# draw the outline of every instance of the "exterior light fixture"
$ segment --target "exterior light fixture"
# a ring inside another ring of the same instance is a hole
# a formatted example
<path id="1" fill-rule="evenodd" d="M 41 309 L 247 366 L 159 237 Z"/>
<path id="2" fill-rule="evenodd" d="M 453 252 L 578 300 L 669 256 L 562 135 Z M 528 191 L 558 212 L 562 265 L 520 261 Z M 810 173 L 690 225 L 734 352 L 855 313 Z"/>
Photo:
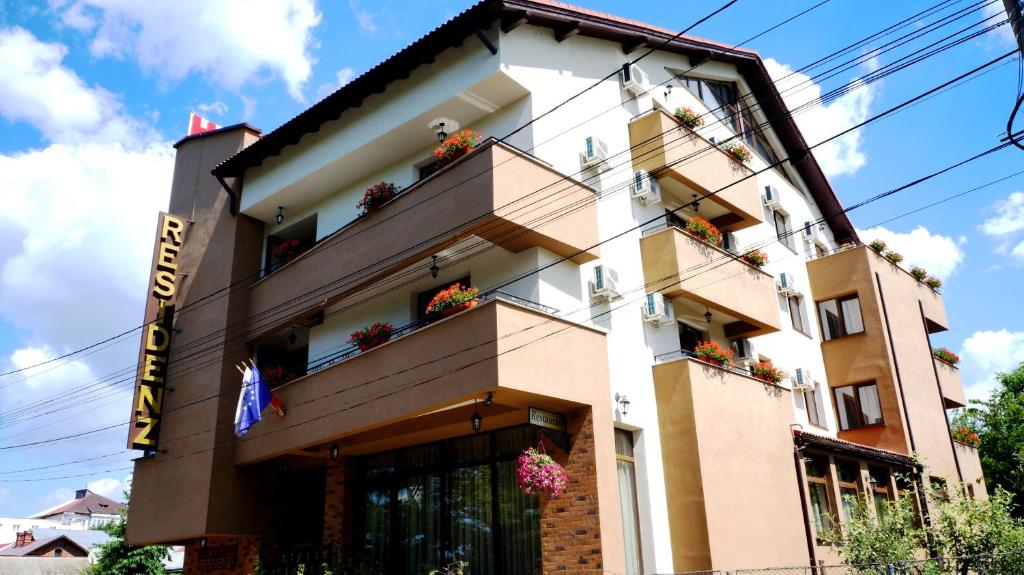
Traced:
<path id="1" fill-rule="evenodd" d="M 207 539 L 206 537 L 202 537 L 199 541 L 199 545 L 201 549 L 205 549 L 207 546 Z"/>
<path id="2" fill-rule="evenodd" d="M 673 85 L 666 85 L 664 93 L 664 97 L 667 99 L 669 98 L 672 92 Z"/>
<path id="3" fill-rule="evenodd" d="M 445 122 L 439 122 L 439 130 L 437 134 L 438 140 L 439 142 L 443 143 L 448 134 L 444 130 L 445 126 Z"/>
<path id="4" fill-rule="evenodd" d="M 474 412 L 471 418 L 471 424 L 474 432 L 479 432 L 481 428 L 482 422 L 482 417 L 476 408 L 474 408 Z M 474 406 L 476 402 L 474 399 Z"/>
<path id="5" fill-rule="evenodd" d="M 704 316 L 708 324 L 712 323 L 712 318 L 713 316 L 708 306 L 704 315 Z"/>
<path id="6" fill-rule="evenodd" d="M 432 259 L 432 264 L 429 269 L 431 274 L 432 278 L 437 278 L 439 273 L 440 269 L 437 265 L 437 256 L 433 254 Z"/>
<path id="7" fill-rule="evenodd" d="M 282 224 L 284 220 L 284 208 L 280 206 L 278 208 L 278 212 L 275 219 L 276 219 L 277 224 Z"/>
<path id="8" fill-rule="evenodd" d="M 332 443 L 329 450 L 330 458 L 333 460 L 337 460 L 340 454 L 340 448 L 337 443 Z"/>
<path id="9" fill-rule="evenodd" d="M 288 337 L 289 345 L 293 346 L 296 344 L 298 337 L 296 333 L 295 325 L 291 326 L 291 331 Z"/>
<path id="10" fill-rule="evenodd" d="M 616 393 L 615 398 L 616 402 L 620 405 L 620 410 L 623 416 L 628 413 L 629 406 L 631 402 L 626 395 L 622 394 Z"/>
<path id="11" fill-rule="evenodd" d="M 494 396 L 493 392 L 488 392 L 487 396 L 486 397 L 483 402 L 484 408 L 489 407 L 493 404 Z"/>
<path id="12" fill-rule="evenodd" d="M 694 211 L 695 212 L 699 212 L 699 207 L 698 194 L 693 194 L 694 199 L 691 205 Z"/>

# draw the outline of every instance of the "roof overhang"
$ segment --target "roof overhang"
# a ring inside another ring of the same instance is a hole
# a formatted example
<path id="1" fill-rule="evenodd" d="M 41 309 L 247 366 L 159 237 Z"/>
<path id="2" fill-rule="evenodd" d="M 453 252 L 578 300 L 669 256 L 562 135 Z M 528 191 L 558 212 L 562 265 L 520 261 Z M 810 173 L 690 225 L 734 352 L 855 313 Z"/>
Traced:
<path id="1" fill-rule="evenodd" d="M 894 452 L 858 444 L 835 438 L 794 430 L 794 441 L 798 447 L 809 447 L 883 463 L 920 470 L 924 467 L 912 457 Z"/>

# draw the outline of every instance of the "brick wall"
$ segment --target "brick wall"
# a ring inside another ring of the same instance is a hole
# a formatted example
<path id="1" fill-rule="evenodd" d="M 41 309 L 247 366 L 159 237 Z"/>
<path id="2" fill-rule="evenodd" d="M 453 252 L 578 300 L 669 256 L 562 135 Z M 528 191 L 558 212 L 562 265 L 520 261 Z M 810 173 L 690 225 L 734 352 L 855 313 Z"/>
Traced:
<path id="1" fill-rule="evenodd" d="M 346 529 L 346 518 L 344 505 L 346 477 L 346 471 L 345 458 L 340 458 L 336 463 L 327 467 L 325 485 L 323 544 L 332 548 L 333 553 L 340 553 L 346 541 L 346 537 L 350 535 L 350 530 Z"/>
<path id="2" fill-rule="evenodd" d="M 569 414 L 567 423 L 572 448 L 568 454 L 545 438 L 544 447 L 553 458 L 565 467 L 569 479 L 566 492 L 556 499 L 541 497 L 541 530 L 543 573 L 596 574 L 603 572 L 596 472 L 592 412 L 589 408 Z"/>
<path id="3" fill-rule="evenodd" d="M 256 566 L 259 560 L 259 537 L 208 537 L 205 550 L 201 548 L 199 540 L 193 540 L 185 546 L 184 568 L 183 572 L 188 574 L 217 575 L 249 575 L 255 572 Z M 222 565 L 233 563 L 234 568 L 204 568 L 203 561 L 205 555 L 208 562 L 215 556 Z M 234 561 L 226 559 L 234 555 Z"/>

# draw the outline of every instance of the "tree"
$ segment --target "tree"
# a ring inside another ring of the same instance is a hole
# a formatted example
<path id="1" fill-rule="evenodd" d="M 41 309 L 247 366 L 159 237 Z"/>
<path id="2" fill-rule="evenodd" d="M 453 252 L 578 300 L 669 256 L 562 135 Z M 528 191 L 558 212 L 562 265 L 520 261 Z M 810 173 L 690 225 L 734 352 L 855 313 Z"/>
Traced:
<path id="1" fill-rule="evenodd" d="M 1024 518 L 1024 362 L 1013 371 L 999 375 L 999 382 L 988 401 L 972 401 L 972 405 L 956 417 L 954 426 L 965 426 L 980 433 L 979 453 L 987 485 L 991 488 L 1001 487 L 1009 493 L 1013 504 L 1012 511 L 1014 516 Z"/>
<path id="2" fill-rule="evenodd" d="M 981 573 L 998 573 L 1004 575 L 1024 575 L 1024 521 L 1011 516 L 1011 495 L 1002 489 L 998 487 L 988 500 L 973 500 L 959 494 L 948 500 L 937 498 L 932 502 L 931 527 L 936 554 L 948 558 L 958 573 L 970 570 Z"/>
<path id="3" fill-rule="evenodd" d="M 887 502 L 880 513 L 873 512 L 871 504 L 863 498 L 848 496 L 849 516 L 843 525 L 838 525 L 822 539 L 830 545 L 836 547 L 843 561 L 848 565 L 861 567 L 860 573 L 885 573 L 885 564 L 914 561 L 916 551 L 922 547 L 925 541 L 925 532 L 914 525 L 914 510 L 910 498 L 902 498 L 896 501 Z"/>
<path id="4" fill-rule="evenodd" d="M 96 563 L 90 568 L 89 575 L 163 575 L 164 571 L 163 561 L 170 558 L 168 548 L 160 546 L 134 546 L 126 544 L 124 540 L 127 521 L 127 505 L 122 509 L 120 520 L 103 528 L 113 539 L 98 547 Z M 125 491 L 125 500 L 129 502 L 130 494 Z"/>

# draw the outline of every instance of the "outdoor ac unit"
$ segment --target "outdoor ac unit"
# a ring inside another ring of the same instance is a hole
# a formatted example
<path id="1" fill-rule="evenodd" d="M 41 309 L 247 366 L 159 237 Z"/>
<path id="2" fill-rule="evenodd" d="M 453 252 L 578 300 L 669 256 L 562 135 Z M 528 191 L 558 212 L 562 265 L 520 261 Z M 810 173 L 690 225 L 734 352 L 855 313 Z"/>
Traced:
<path id="1" fill-rule="evenodd" d="M 739 338 L 732 341 L 731 345 L 738 361 L 744 364 L 750 364 L 756 362 L 757 357 L 751 341 L 746 338 Z"/>
<path id="2" fill-rule="evenodd" d="M 790 296 L 798 294 L 793 278 L 790 273 L 782 272 L 778 275 L 778 281 L 776 282 L 777 292 L 785 296 Z"/>
<path id="3" fill-rule="evenodd" d="M 603 264 L 599 264 L 594 267 L 590 287 L 591 296 L 609 299 L 617 298 L 619 294 L 617 290 L 617 273 Z"/>
<path id="4" fill-rule="evenodd" d="M 803 240 L 809 244 L 823 244 L 817 225 L 816 227 L 813 223 L 809 221 L 804 223 L 803 234 Z"/>
<path id="5" fill-rule="evenodd" d="M 792 379 L 793 387 L 794 389 L 803 390 L 813 390 L 815 386 L 809 370 L 805 368 L 797 368 Z"/>
<path id="6" fill-rule="evenodd" d="M 778 191 L 772 185 L 766 185 L 764 194 L 762 196 L 763 205 L 774 211 L 781 207 Z"/>
<path id="7" fill-rule="evenodd" d="M 643 308 L 643 314 L 644 320 L 655 325 L 668 325 L 674 323 L 674 312 L 670 301 L 660 293 L 655 292 L 647 294 L 645 300 Z"/>
<path id="8" fill-rule="evenodd" d="M 637 170 L 634 175 L 634 179 L 631 185 L 631 197 L 638 200 L 641 204 L 646 205 L 661 202 L 660 186 L 655 178 L 651 177 L 647 171 L 643 170 Z"/>
<path id="9" fill-rule="evenodd" d="M 739 254 L 739 244 L 733 233 L 729 232 L 725 232 L 721 235 L 723 236 L 722 248 L 731 253 L 735 254 Z"/>
<path id="10" fill-rule="evenodd" d="M 581 152 L 581 162 L 584 168 L 592 167 L 603 163 L 606 161 L 608 153 L 607 145 L 595 136 L 592 135 L 585 138 L 583 150 Z"/>
<path id="11" fill-rule="evenodd" d="M 623 66 L 620 76 L 623 89 L 627 90 L 635 96 L 640 96 L 647 91 L 649 84 L 648 76 L 638 64 L 628 64 Z"/>

